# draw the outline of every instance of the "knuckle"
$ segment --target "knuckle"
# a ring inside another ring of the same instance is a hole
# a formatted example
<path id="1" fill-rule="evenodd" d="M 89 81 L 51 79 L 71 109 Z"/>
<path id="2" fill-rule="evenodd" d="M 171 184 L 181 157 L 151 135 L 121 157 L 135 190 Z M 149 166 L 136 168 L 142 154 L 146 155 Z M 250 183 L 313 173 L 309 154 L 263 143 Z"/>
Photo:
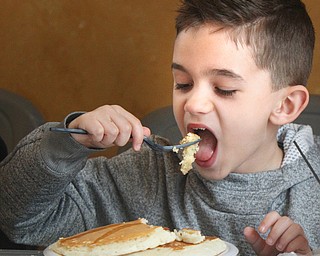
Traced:
<path id="1" fill-rule="evenodd" d="M 122 126 L 121 128 L 123 132 L 127 134 L 127 133 L 131 133 L 132 129 L 132 126 L 128 123 L 127 123 L 123 125 Z"/>
<path id="2" fill-rule="evenodd" d="M 115 142 L 116 145 L 118 146 L 122 146 L 126 145 L 127 141 L 117 139 Z"/>
<path id="3" fill-rule="evenodd" d="M 104 131 L 103 127 L 100 125 L 94 125 L 91 129 L 92 134 L 96 136 L 100 136 L 103 135 Z"/>
<path id="4" fill-rule="evenodd" d="M 284 223 L 288 224 L 292 224 L 293 222 L 293 220 L 287 216 L 283 216 L 282 218 L 284 222 Z"/>
<path id="5" fill-rule="evenodd" d="M 133 122 L 135 126 L 142 126 L 142 124 L 140 120 L 138 118 L 134 117 Z"/>
<path id="6" fill-rule="evenodd" d="M 295 229 L 302 235 L 304 236 L 304 231 L 301 225 L 297 223 L 293 222 L 293 224 L 292 224 Z"/>
<path id="7" fill-rule="evenodd" d="M 117 137 L 119 133 L 119 131 L 117 127 L 115 126 L 110 126 L 108 130 L 107 138 L 108 137 Z"/>
<path id="8" fill-rule="evenodd" d="M 111 109 L 112 108 L 117 112 L 124 110 L 120 105 L 110 105 Z"/>
<path id="9" fill-rule="evenodd" d="M 270 216 L 274 217 L 272 218 L 276 218 L 280 217 L 279 213 L 276 211 L 272 211 L 271 213 L 270 211 Z"/>

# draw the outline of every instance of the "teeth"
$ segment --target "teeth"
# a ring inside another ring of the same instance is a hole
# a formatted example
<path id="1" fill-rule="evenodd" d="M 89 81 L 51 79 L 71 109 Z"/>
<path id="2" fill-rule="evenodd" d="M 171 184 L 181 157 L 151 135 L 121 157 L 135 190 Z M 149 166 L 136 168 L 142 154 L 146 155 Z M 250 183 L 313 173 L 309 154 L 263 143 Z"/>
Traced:
<path id="1" fill-rule="evenodd" d="M 196 135 L 197 133 L 198 135 L 199 131 L 203 131 L 207 129 L 205 128 L 199 127 L 201 128 L 194 128 L 193 131 Z"/>
<path id="2" fill-rule="evenodd" d="M 199 131 L 203 131 L 207 129 L 204 128 L 195 128 L 193 129 L 194 133 L 198 134 L 196 133 Z"/>

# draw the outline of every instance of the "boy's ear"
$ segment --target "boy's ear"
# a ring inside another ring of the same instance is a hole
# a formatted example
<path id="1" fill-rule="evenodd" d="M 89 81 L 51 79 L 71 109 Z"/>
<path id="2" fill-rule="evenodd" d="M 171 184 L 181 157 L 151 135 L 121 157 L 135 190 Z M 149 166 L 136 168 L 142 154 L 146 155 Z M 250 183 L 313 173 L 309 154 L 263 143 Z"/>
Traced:
<path id="1" fill-rule="evenodd" d="M 294 121 L 306 107 L 309 101 L 309 93 L 305 86 L 299 85 L 289 86 L 285 89 L 284 93 L 279 101 L 277 105 L 272 112 L 270 116 L 270 120 L 273 124 L 278 125 L 283 125 Z"/>

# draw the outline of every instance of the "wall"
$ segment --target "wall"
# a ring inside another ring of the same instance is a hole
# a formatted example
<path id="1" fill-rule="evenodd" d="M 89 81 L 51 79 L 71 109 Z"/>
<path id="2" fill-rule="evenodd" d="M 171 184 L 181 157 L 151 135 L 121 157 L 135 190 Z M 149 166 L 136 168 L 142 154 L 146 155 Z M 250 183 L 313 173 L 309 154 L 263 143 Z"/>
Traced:
<path id="1" fill-rule="evenodd" d="M 310 15 L 314 25 L 316 33 L 316 42 L 314 54 L 313 70 L 311 76 L 309 80 L 309 88 L 310 92 L 316 94 L 320 94 L 320 74 L 319 76 L 320 70 L 320 18 L 319 14 L 320 6 L 320 1 L 318 0 L 303 0 L 303 1 L 306 5 L 308 11 Z"/>
<path id="2" fill-rule="evenodd" d="M 80 0 L 2 0 L 0 12 L 0 75 L 1 87 L 20 94 L 31 100 L 41 111 L 47 120 L 53 121 L 60 120 L 69 112 L 75 110 L 89 110 L 104 104 L 119 104 L 129 109 L 140 117 L 152 109 L 169 104 L 171 100 L 171 73 L 170 69 L 172 46 L 175 35 L 174 26 L 174 18 L 177 1 L 169 0 L 154 1 L 132 0 Z"/>
<path id="3" fill-rule="evenodd" d="M 49 121 L 60 121 L 68 112 L 76 110 L 90 110 L 104 104 L 120 104 L 139 117 L 158 107 L 170 104 L 172 81 L 170 68 L 172 48 L 175 35 L 174 26 L 175 11 L 179 0 L 146 1 L 142 0 L 7 0 L 1 0 L 0 19 L 0 86 L 30 99 Z M 319 45 L 318 41 L 316 46 L 314 67 L 309 86 L 311 93 L 320 94 L 320 66 Z M 320 32 L 320 18 L 318 14 L 320 4 L 319 0 L 304 0 L 313 19 L 316 31 Z"/>

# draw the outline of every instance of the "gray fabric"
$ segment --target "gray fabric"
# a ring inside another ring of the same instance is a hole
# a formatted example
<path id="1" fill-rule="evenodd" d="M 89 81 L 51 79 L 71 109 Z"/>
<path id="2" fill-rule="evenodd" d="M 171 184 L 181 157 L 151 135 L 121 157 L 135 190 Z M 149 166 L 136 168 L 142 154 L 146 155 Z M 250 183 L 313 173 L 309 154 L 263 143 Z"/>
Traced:
<path id="1" fill-rule="evenodd" d="M 22 140 L 12 154 L 1 163 L 0 176 L 0 226 L 15 242 L 43 245 L 48 245 L 62 236 L 68 236 L 87 229 L 111 223 L 126 221 L 144 217 L 150 224 L 167 226 L 172 229 L 188 227 L 199 229 L 206 235 L 216 235 L 238 247 L 242 255 L 255 255 L 243 238 L 243 229 L 247 226 L 257 227 L 267 212 L 274 209 L 282 215 L 287 215 L 302 225 L 313 248 L 320 248 L 320 187 L 307 166 L 293 146 L 292 139 L 297 138 L 314 169 L 320 176 L 320 137 L 315 137 L 312 141 L 311 130 L 305 126 L 286 126 L 281 129 L 278 137 L 285 147 L 285 151 L 290 152 L 281 169 L 249 174 L 231 174 L 222 181 L 209 181 L 201 178 L 194 169 L 187 176 L 183 176 L 179 170 L 179 159 L 175 153 L 157 153 L 144 146 L 140 152 L 129 150 L 109 160 L 103 157 L 86 159 L 93 150 L 83 147 L 66 134 L 57 134 L 48 132 L 48 127 L 59 125 L 56 123 L 48 123 L 39 128 Z M 157 142 L 166 143 L 163 138 L 156 137 Z"/>

